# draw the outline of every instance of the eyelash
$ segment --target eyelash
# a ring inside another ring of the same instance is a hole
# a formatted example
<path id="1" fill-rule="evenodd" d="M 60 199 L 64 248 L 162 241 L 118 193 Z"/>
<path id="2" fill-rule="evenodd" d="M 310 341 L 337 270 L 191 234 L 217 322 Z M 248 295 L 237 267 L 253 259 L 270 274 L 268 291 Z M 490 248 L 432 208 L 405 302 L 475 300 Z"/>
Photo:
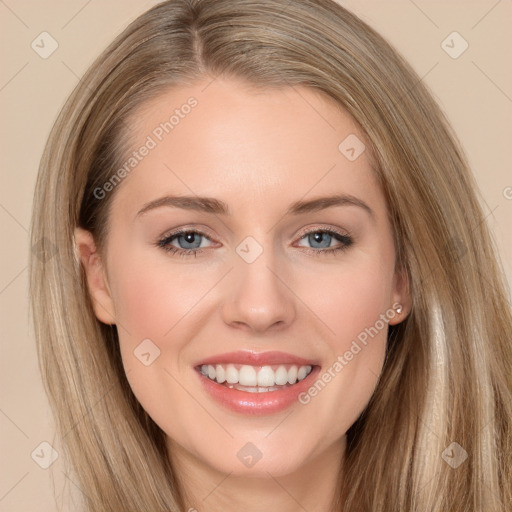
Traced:
<path id="1" fill-rule="evenodd" d="M 156 246 L 169 253 L 180 256 L 180 257 L 193 256 L 197 257 L 198 254 L 204 252 L 204 248 L 192 249 L 182 249 L 169 245 L 173 240 L 181 235 L 188 234 L 197 234 L 209 239 L 209 237 L 203 232 L 195 230 L 185 230 L 187 229 L 174 232 L 157 241 Z M 332 236 L 342 244 L 333 248 L 323 249 L 310 249 L 314 256 L 322 256 L 340 253 L 349 248 L 353 243 L 353 239 L 349 236 L 330 229 L 316 229 L 304 233 L 300 238 L 300 240 L 313 233 L 325 233 Z"/>

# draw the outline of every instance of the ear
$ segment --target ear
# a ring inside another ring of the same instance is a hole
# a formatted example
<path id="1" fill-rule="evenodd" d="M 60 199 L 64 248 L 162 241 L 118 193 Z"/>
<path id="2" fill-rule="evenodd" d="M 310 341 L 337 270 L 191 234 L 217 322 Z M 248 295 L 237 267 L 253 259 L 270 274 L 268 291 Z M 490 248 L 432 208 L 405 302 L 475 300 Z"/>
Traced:
<path id="1" fill-rule="evenodd" d="M 409 282 L 406 271 L 403 269 L 396 269 L 393 280 L 393 286 L 391 306 L 390 307 L 395 310 L 395 316 L 388 321 L 391 326 L 402 322 L 406 318 L 410 311 L 412 306 L 412 302 L 410 292 Z M 397 307 L 401 307 L 401 311 L 397 312 Z"/>
<path id="2" fill-rule="evenodd" d="M 78 227 L 74 230 L 75 252 L 81 263 L 85 272 L 88 288 L 96 317 L 102 322 L 106 324 L 115 324 L 115 311 L 114 304 L 110 290 L 104 265 L 97 250 L 93 235 L 88 231 Z"/>

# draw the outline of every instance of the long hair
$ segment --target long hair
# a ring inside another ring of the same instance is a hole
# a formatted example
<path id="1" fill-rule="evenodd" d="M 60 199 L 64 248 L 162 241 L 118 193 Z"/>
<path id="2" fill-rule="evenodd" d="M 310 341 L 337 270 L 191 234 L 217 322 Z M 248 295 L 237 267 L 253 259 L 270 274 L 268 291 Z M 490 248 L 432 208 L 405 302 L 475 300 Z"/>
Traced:
<path id="1" fill-rule="evenodd" d="M 389 328 L 386 360 L 376 390 L 364 412 L 348 432 L 348 444 L 333 510 L 396 512 L 502 512 L 511 504 L 512 402 L 512 322 L 503 270 L 485 220 L 481 199 L 460 143 L 425 84 L 397 51 L 367 24 L 332 0 L 171 0 L 157 5 L 132 22 L 93 63 L 65 104 L 52 130 L 42 158 L 36 184 L 31 229 L 31 244 L 39 249 L 30 256 L 30 293 L 35 337 L 44 384 L 68 458 L 84 496 L 84 510 L 99 512 L 179 511 L 184 507 L 179 480 L 165 447 L 165 435 L 142 408 L 131 391 L 121 363 L 116 327 L 103 324 L 95 317 L 82 268 L 74 248 L 73 230 L 78 225 L 92 232 L 100 252 L 108 235 L 108 212 L 115 190 L 99 201 L 94 188 L 107 182 L 122 164 L 130 135 L 126 121 L 140 105 L 171 87 L 190 84 L 204 76 L 234 77 L 263 88 L 300 85 L 313 88 L 332 98 L 349 113 L 367 137 L 375 161 L 374 170 L 387 201 L 397 255 L 397 264 L 408 277 L 413 306 L 406 320 Z"/>

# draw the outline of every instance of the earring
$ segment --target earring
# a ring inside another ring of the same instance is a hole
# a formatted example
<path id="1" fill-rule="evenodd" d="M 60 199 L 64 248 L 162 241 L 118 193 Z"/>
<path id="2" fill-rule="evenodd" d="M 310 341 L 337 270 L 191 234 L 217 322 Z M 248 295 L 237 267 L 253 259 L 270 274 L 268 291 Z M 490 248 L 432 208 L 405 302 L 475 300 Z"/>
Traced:
<path id="1" fill-rule="evenodd" d="M 401 314 L 402 310 L 402 306 L 400 305 L 399 304 L 396 310 L 397 314 Z"/>

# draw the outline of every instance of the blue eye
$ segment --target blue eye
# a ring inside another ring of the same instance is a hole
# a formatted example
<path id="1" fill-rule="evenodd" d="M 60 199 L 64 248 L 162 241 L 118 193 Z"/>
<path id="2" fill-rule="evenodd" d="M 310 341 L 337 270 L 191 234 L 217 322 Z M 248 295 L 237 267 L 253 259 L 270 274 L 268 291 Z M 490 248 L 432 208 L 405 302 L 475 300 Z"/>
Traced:
<path id="1" fill-rule="evenodd" d="M 200 238 L 204 236 L 196 232 L 186 232 L 172 237 L 179 241 L 182 239 L 184 243 L 179 242 L 180 248 L 185 249 L 196 249 L 201 246 L 201 242 Z"/>
<path id="2" fill-rule="evenodd" d="M 188 231 L 180 231 L 173 233 L 158 241 L 157 245 L 165 250 L 165 251 L 182 256 L 192 255 L 196 256 L 198 252 L 203 252 L 201 245 L 201 238 L 207 238 L 206 235 L 198 231 L 190 230 Z M 179 242 L 180 248 L 176 247 L 170 244 L 175 240 L 179 240 L 182 239 L 183 241 Z"/>
<path id="3" fill-rule="evenodd" d="M 209 240 L 206 234 L 195 230 L 182 230 L 170 234 L 160 240 L 155 244 L 167 252 L 181 256 L 197 256 L 198 253 L 204 252 L 204 248 L 200 246 L 203 238 Z M 343 251 L 353 244 L 353 240 L 350 236 L 342 234 L 332 230 L 319 229 L 310 231 L 303 235 L 300 240 L 306 239 L 312 244 L 313 248 L 308 250 L 315 255 L 324 255 L 336 253 Z M 340 242 L 338 246 L 331 247 L 331 243 L 334 239 Z M 179 248 L 172 244 L 175 240 L 178 241 Z M 316 243 L 319 246 L 315 247 Z"/>
<path id="4" fill-rule="evenodd" d="M 301 239 L 301 240 L 306 238 L 313 248 L 320 249 L 324 249 L 326 250 L 314 251 L 315 253 L 322 254 L 335 252 L 347 249 L 353 242 L 352 238 L 347 235 L 343 235 L 337 232 L 329 230 L 316 230 L 306 233 Z M 336 240 L 341 244 L 331 248 L 331 241 Z"/>

